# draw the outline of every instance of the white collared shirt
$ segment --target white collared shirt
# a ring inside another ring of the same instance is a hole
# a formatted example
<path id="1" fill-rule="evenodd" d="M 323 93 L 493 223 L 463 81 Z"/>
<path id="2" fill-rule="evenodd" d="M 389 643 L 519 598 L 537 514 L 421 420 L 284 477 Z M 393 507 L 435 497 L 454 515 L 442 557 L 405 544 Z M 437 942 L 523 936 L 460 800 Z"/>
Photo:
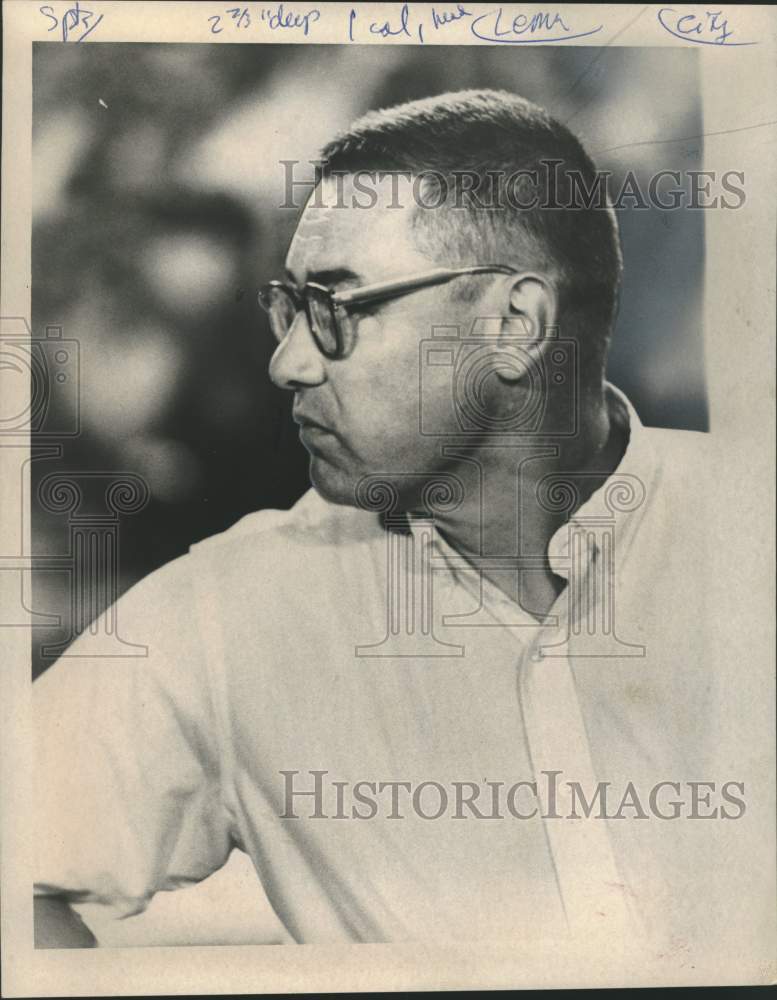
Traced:
<path id="1" fill-rule="evenodd" d="M 710 537 L 702 513 L 711 463 L 705 434 L 645 429 L 626 400 L 630 423 L 629 445 L 617 470 L 553 537 L 547 554 L 554 572 L 570 581 L 545 620 L 532 617 L 459 559 L 428 522 L 413 518 L 409 536 L 385 530 L 374 513 L 330 505 L 311 490 L 289 511 L 258 511 L 147 578 L 122 597 L 116 610 L 120 637 L 148 648 L 147 657 L 100 657 L 88 631 L 36 684 L 40 822 L 38 891 L 103 903 L 120 915 L 141 911 L 156 892 L 203 879 L 222 865 L 236 844 L 250 856 L 273 908 L 293 939 L 300 942 L 498 939 L 559 940 L 574 934 L 645 935 L 645 940 L 682 941 L 717 931 L 721 890 L 712 883 L 727 851 L 742 844 L 748 817 L 722 819 L 721 785 L 742 778 L 718 722 L 727 684 L 735 683 L 708 644 L 710 609 L 704 554 Z M 630 782 L 639 801 L 614 818 L 575 819 L 573 783 L 588 798 L 608 782 L 608 815 L 618 811 Z M 718 809 L 717 819 L 688 819 L 692 781 L 715 782 L 709 806 L 694 805 L 696 813 Z M 533 815 L 532 780 L 545 801 L 550 780 L 558 796 L 551 816 Z M 322 792 L 292 799 L 297 818 L 287 817 L 289 781 L 293 790 Z M 683 816 L 666 820 L 670 799 L 683 799 Z M 377 815 L 355 794 L 359 782 L 374 799 Z M 445 813 L 431 819 L 441 788 L 448 798 Z M 475 811 L 454 798 L 476 788 Z"/>

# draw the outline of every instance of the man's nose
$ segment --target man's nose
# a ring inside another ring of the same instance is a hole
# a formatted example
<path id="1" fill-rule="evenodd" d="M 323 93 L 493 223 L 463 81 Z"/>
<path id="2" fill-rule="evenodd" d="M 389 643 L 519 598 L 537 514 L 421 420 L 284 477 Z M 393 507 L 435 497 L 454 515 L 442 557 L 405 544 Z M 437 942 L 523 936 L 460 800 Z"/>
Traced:
<path id="1" fill-rule="evenodd" d="M 310 330 L 304 312 L 299 312 L 286 336 L 279 344 L 270 361 L 269 368 L 270 378 L 277 387 L 294 391 L 302 387 L 320 384 L 325 380 L 325 359 L 317 347 Z"/>

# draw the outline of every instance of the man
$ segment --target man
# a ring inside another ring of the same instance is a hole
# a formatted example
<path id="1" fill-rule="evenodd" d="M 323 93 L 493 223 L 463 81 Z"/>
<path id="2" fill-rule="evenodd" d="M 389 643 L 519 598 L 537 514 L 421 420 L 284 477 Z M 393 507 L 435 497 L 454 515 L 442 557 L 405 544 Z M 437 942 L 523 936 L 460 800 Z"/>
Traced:
<path id="1" fill-rule="evenodd" d="M 613 948 L 628 940 L 685 947 L 698 936 L 716 941 L 745 904 L 728 895 L 729 915 L 720 917 L 720 877 L 746 811 L 743 788 L 720 786 L 738 775 L 717 717 L 729 683 L 709 644 L 706 577 L 708 444 L 704 435 L 644 429 L 629 401 L 603 378 L 622 265 L 613 211 L 575 205 L 573 177 L 592 187 L 596 170 L 575 136 L 536 106 L 506 92 L 470 91 L 416 102 L 365 117 L 323 151 L 325 167 L 288 250 L 285 280 L 265 286 L 260 296 L 279 342 L 269 370 L 274 383 L 294 392 L 294 417 L 309 453 L 312 488 L 290 511 L 259 511 L 150 576 L 121 599 L 117 615 L 124 639 L 148 646 L 147 659 L 91 659 L 88 633 L 37 684 L 41 826 L 37 940 L 44 946 L 84 945 L 92 939 L 68 904 L 92 900 L 123 916 L 141 911 L 156 892 L 202 880 L 222 866 L 235 846 L 249 854 L 274 910 L 296 942 L 502 939 L 564 942 L 600 932 Z"/>

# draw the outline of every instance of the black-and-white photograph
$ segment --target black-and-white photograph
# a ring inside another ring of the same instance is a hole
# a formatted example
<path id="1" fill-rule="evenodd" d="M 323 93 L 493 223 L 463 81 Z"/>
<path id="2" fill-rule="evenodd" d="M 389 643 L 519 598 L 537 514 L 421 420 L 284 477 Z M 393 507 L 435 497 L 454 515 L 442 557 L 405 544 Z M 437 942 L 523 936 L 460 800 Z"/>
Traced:
<path id="1" fill-rule="evenodd" d="M 738 539 L 764 532 L 772 498 L 735 472 L 736 441 L 718 388 L 749 337 L 765 362 L 771 350 L 745 314 L 722 377 L 716 311 L 722 224 L 750 226 L 775 210 L 735 151 L 726 159 L 705 87 L 711 55 L 741 59 L 753 41 L 730 18 L 647 7 L 658 43 L 605 43 L 602 6 L 543 11 L 483 4 L 201 5 L 199 41 L 100 41 L 101 5 L 39 8 L 48 38 L 31 43 L 30 311 L 2 309 L 3 376 L 29 384 L 28 405 L 3 412 L 0 445 L 19 449 L 14 551 L 2 562 L 3 623 L 30 636 L 34 951 L 276 945 L 500 945 L 559 958 L 543 985 L 575 984 L 574 953 L 600 961 L 602 985 L 651 985 L 617 978 L 627 961 L 692 978 L 700 955 L 732 955 L 732 975 L 763 983 L 775 975 L 774 830 L 773 672 L 756 619 L 771 586 Z M 774 125 L 743 106 L 738 127 L 774 154 Z M 752 271 L 774 296 L 770 261 L 757 261 Z M 340 34 L 315 39 L 336 7 Z M 444 970 L 430 983 L 457 988 Z"/>

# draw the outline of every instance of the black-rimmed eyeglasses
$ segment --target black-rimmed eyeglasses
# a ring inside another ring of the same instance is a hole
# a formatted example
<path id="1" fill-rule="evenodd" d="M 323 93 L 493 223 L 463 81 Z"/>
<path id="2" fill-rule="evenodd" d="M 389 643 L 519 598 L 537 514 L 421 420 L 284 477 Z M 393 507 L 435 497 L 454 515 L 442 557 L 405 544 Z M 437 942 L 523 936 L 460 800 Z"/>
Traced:
<path id="1" fill-rule="evenodd" d="M 350 312 L 354 309 L 394 299 L 420 289 L 448 282 L 460 276 L 490 273 L 513 274 L 516 270 L 504 265 L 490 264 L 451 268 L 438 268 L 418 274 L 370 284 L 356 288 L 338 291 L 313 282 L 306 283 L 303 288 L 279 281 L 271 281 L 260 289 L 258 297 L 260 305 L 267 312 L 273 334 L 279 343 L 285 338 L 299 313 L 304 310 L 310 331 L 319 349 L 326 358 L 337 359 L 349 354 L 354 341 L 354 332 Z"/>

